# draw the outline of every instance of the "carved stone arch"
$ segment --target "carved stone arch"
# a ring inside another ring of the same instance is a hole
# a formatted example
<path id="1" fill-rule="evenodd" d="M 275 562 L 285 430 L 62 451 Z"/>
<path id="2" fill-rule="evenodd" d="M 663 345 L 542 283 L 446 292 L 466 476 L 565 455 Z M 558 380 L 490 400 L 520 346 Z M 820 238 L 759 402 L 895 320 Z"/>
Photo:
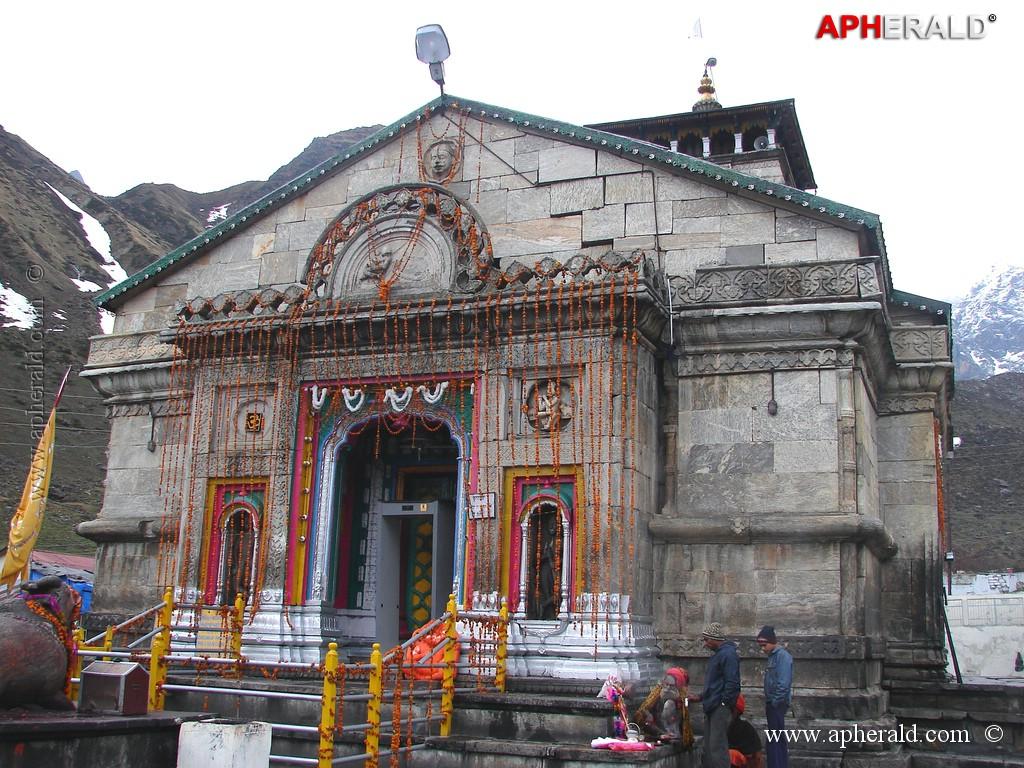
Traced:
<path id="1" fill-rule="evenodd" d="M 386 187 L 370 193 L 348 207 L 328 225 L 311 251 L 305 270 L 305 281 L 312 296 L 335 299 L 363 298 L 384 300 L 395 294 L 454 293 L 476 293 L 488 285 L 493 259 L 490 237 L 480 217 L 472 206 L 437 184 L 421 183 Z"/>

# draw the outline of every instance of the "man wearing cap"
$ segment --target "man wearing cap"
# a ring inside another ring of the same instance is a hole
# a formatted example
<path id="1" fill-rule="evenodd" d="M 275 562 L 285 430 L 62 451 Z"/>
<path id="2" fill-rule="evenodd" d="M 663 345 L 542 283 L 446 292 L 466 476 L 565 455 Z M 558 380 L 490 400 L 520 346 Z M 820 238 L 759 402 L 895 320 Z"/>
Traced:
<path id="1" fill-rule="evenodd" d="M 740 666 L 735 643 L 726 639 L 721 623 L 711 622 L 705 626 L 702 635 L 703 645 L 713 653 L 707 664 L 702 693 L 688 696 L 689 701 L 702 703 L 706 718 L 704 744 L 704 764 L 706 768 L 729 768 L 730 761 L 727 736 L 728 729 L 740 692 Z"/>
<path id="2" fill-rule="evenodd" d="M 761 651 L 768 656 L 764 676 L 764 688 L 767 725 L 768 729 L 778 730 L 785 728 L 785 715 L 791 704 L 793 662 L 791 654 L 778 644 L 774 626 L 766 625 L 759 632 L 756 639 Z M 766 753 L 768 768 L 788 768 L 788 743 L 784 737 L 777 740 L 768 740 Z"/>

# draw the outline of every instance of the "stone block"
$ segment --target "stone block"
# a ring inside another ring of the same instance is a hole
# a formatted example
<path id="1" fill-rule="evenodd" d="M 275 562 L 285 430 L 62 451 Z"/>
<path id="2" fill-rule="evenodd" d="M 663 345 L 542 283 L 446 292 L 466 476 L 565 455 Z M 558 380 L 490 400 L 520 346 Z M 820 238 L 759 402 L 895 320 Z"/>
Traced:
<path id="1" fill-rule="evenodd" d="M 731 215 L 724 218 L 721 225 L 722 245 L 741 245 L 767 243 L 773 243 L 775 234 L 775 224 L 774 211 L 765 213 L 750 213 Z"/>
<path id="2" fill-rule="evenodd" d="M 657 201 L 672 200 L 691 200 L 705 198 L 726 197 L 725 192 L 709 185 L 687 178 L 680 176 L 657 174 L 656 197 Z"/>
<path id="3" fill-rule="evenodd" d="M 735 628 L 755 626 L 759 615 L 757 610 L 758 600 L 754 594 L 734 593 L 710 593 L 707 600 L 708 606 L 707 610 L 708 620 L 721 622 L 726 630 L 727 636 L 735 634 Z"/>
<path id="4" fill-rule="evenodd" d="M 483 191 L 478 195 L 471 198 L 472 205 L 488 225 L 506 223 L 507 219 L 509 192 L 505 189 L 498 189 L 494 190 Z"/>
<path id="5" fill-rule="evenodd" d="M 764 245 L 746 245 L 742 246 L 729 246 L 725 248 L 725 264 L 733 266 L 756 266 L 763 265 L 766 260 L 766 251 Z"/>
<path id="6" fill-rule="evenodd" d="M 280 285 L 294 283 L 298 278 L 298 261 L 292 253 L 269 253 L 262 257 L 259 278 L 259 286 Z"/>
<path id="7" fill-rule="evenodd" d="M 742 408 L 719 408 L 679 413 L 678 441 L 680 448 L 685 451 L 691 446 L 698 445 L 747 443 L 751 441 L 751 410 Z"/>
<path id="8" fill-rule="evenodd" d="M 775 397 L 780 407 L 800 405 L 820 405 L 820 389 L 819 372 L 815 370 L 798 370 L 796 371 L 780 371 L 775 373 Z"/>
<path id="9" fill-rule="evenodd" d="M 818 227 L 823 225 L 819 222 L 800 215 L 792 215 L 786 216 L 778 215 L 776 219 L 776 243 L 785 243 L 799 241 L 814 241 Z"/>
<path id="10" fill-rule="evenodd" d="M 354 172 L 349 177 L 349 185 L 347 195 L 348 200 L 354 200 L 379 188 L 396 183 L 396 168 L 387 167 L 385 168 L 375 168 Z"/>
<path id="11" fill-rule="evenodd" d="M 780 441 L 774 444 L 775 448 L 774 457 L 774 472 L 779 473 L 820 472 L 838 472 L 838 444 L 836 440 L 826 441 Z"/>
<path id="12" fill-rule="evenodd" d="M 504 122 L 490 122 L 484 119 L 484 138 L 485 142 L 505 140 L 525 136 L 525 134 L 517 125 Z M 479 128 L 471 129 L 467 127 L 467 130 L 473 134 L 479 136 Z"/>
<path id="13" fill-rule="evenodd" d="M 251 260 L 245 263 L 225 264 L 217 265 L 201 272 L 198 280 L 190 280 L 188 291 L 190 297 L 202 296 L 213 297 L 222 292 L 256 287 L 258 283 L 260 271 L 260 262 Z"/>
<path id="14" fill-rule="evenodd" d="M 683 235 L 701 233 L 717 233 L 721 232 L 723 217 L 704 217 L 702 218 L 695 218 L 673 219 L 672 226 L 672 231 L 674 235 Z M 668 247 L 677 247 L 673 238 L 665 238 L 669 243 Z"/>
<path id="15" fill-rule="evenodd" d="M 678 593 L 668 593 L 656 594 L 654 598 L 654 617 L 655 623 L 659 630 L 671 631 L 680 625 L 680 597 Z"/>
<path id="16" fill-rule="evenodd" d="M 672 207 L 673 218 L 698 218 L 714 216 L 724 216 L 728 214 L 729 198 L 725 197 L 713 197 L 693 200 L 676 200 L 671 203 Z"/>
<path id="17" fill-rule="evenodd" d="M 478 180 L 474 178 L 470 183 L 470 192 L 465 196 L 470 200 L 474 199 L 477 187 L 482 191 L 502 189 L 511 190 L 528 188 L 536 186 L 537 171 L 531 171 L 520 173 L 512 173 L 503 176 L 485 177 Z M 449 188 L 455 188 L 454 184 Z"/>
<path id="18" fill-rule="evenodd" d="M 709 516 L 717 518 L 748 515 L 762 515 L 774 512 L 818 514 L 834 513 L 838 508 L 838 491 L 835 473 L 804 473 L 784 475 L 735 475 L 683 474 L 678 475 L 677 504 L 695 514 L 705 513 Z"/>
<path id="19" fill-rule="evenodd" d="M 539 161 L 539 182 L 544 182 L 591 177 L 596 174 L 596 155 L 595 150 L 576 146 L 560 144 L 550 148 L 540 150 Z"/>
<path id="20" fill-rule="evenodd" d="M 657 241 L 655 235 L 651 234 L 650 235 L 634 236 L 629 236 L 622 238 L 613 238 L 612 249 L 621 252 L 629 252 L 636 250 L 653 251 L 657 249 Z"/>
<path id="21" fill-rule="evenodd" d="M 550 216 L 550 205 L 551 195 L 549 186 L 508 191 L 507 212 L 507 221 L 514 222 L 546 218 Z"/>
<path id="22" fill-rule="evenodd" d="M 156 287 L 151 298 L 154 308 L 159 307 L 174 307 L 180 302 L 186 299 L 187 283 L 179 283 L 175 284 L 164 284 Z"/>
<path id="23" fill-rule="evenodd" d="M 896 424 L 892 418 L 879 419 L 878 440 L 878 457 L 880 462 L 917 460 L 934 461 L 934 432 L 932 425 L 910 426 L 903 426 L 906 422 Z"/>
<path id="24" fill-rule="evenodd" d="M 311 250 L 325 229 L 326 225 L 325 220 L 314 220 L 288 223 L 278 225 L 276 232 L 275 249 L 280 252 L 284 251 Z"/>
<path id="25" fill-rule="evenodd" d="M 654 234 L 656 230 L 660 234 L 666 234 L 672 232 L 672 220 L 670 203 L 659 202 L 656 211 L 654 203 L 626 204 L 626 235 Z"/>
<path id="26" fill-rule="evenodd" d="M 787 440 L 812 440 L 835 439 L 838 431 L 836 407 L 830 404 L 814 405 L 799 403 L 793 406 L 787 406 L 780 401 L 779 411 L 776 416 L 768 416 L 767 409 L 754 411 L 752 421 L 753 439 L 773 442 Z"/>
<path id="27" fill-rule="evenodd" d="M 883 482 L 879 484 L 880 498 L 883 505 L 930 505 L 936 503 L 936 488 L 933 476 L 931 480 L 921 481 Z"/>
<path id="28" fill-rule="evenodd" d="M 729 445 L 695 445 L 690 448 L 687 458 L 681 470 L 692 473 L 737 474 L 768 473 L 772 471 L 773 463 L 773 446 L 769 443 L 741 443 Z"/>
<path id="29" fill-rule="evenodd" d="M 580 249 L 582 242 L 582 221 L 580 216 L 565 217 L 495 225 L 490 228 L 495 257 L 502 258 L 527 254 Z"/>
<path id="30" fill-rule="evenodd" d="M 611 239 L 624 236 L 625 216 L 625 206 L 621 204 L 615 205 L 606 205 L 602 208 L 593 210 L 587 210 L 583 212 L 583 241 L 590 242 Z"/>
<path id="31" fill-rule="evenodd" d="M 609 175 L 630 173 L 634 173 L 643 169 L 642 165 L 631 160 L 603 151 L 599 150 L 597 154 L 597 171 L 598 175 Z"/>
<path id="32" fill-rule="evenodd" d="M 554 148 L 561 145 L 560 143 L 546 136 L 533 134 L 529 132 L 524 132 L 524 135 L 515 139 L 515 150 L 517 155 L 532 152 Z"/>
<path id="33" fill-rule="evenodd" d="M 855 232 L 833 227 L 819 227 L 817 231 L 817 257 L 819 261 L 827 261 L 856 258 L 860 256 L 858 237 Z"/>
<path id="34" fill-rule="evenodd" d="M 662 246 L 666 251 L 677 250 L 705 249 L 719 247 L 722 243 L 722 238 L 720 232 L 715 231 L 711 232 L 685 233 L 666 235 L 661 237 Z"/>
<path id="35" fill-rule="evenodd" d="M 918 460 L 916 461 L 878 461 L 878 478 L 880 482 L 935 482 L 935 465 L 931 462 Z"/>
<path id="36" fill-rule="evenodd" d="M 790 594 L 796 599 L 802 599 L 805 594 L 821 594 L 838 595 L 840 591 L 840 576 L 838 570 L 828 570 L 817 569 L 813 570 L 790 571 L 786 570 L 779 571 L 777 575 L 777 592 Z"/>
<path id="37" fill-rule="evenodd" d="M 765 254 L 765 264 L 786 264 L 800 262 L 809 262 L 817 260 L 817 249 L 814 241 L 800 241 L 777 244 L 768 243 L 764 246 Z"/>
<path id="38" fill-rule="evenodd" d="M 593 178 L 552 184 L 550 188 L 550 210 L 552 215 L 557 215 L 580 212 L 585 210 L 601 208 L 604 204 L 604 187 L 603 180 L 599 178 Z"/>
<path id="39" fill-rule="evenodd" d="M 771 213 L 774 215 L 775 210 L 773 206 L 733 194 L 728 196 L 727 212 L 731 215 L 737 214 L 758 213 Z"/>
<path id="40" fill-rule="evenodd" d="M 320 220 L 326 229 L 327 221 L 335 219 L 346 207 L 344 204 L 334 204 L 315 207 L 310 207 L 305 210 L 305 221 Z"/>
<path id="41" fill-rule="evenodd" d="M 764 622 L 772 622 L 777 628 L 784 627 L 799 628 L 800 633 L 838 633 L 840 629 L 839 613 L 840 609 L 838 594 L 800 594 L 798 599 L 789 594 L 758 594 L 756 601 L 756 615 Z"/>
<path id="42" fill-rule="evenodd" d="M 537 172 L 539 169 L 539 151 L 516 153 L 513 161 L 516 171 L 523 172 Z"/>
<path id="43" fill-rule="evenodd" d="M 835 370 L 823 369 L 818 372 L 819 378 L 819 393 L 820 403 L 824 404 L 829 403 L 833 404 L 837 402 L 837 375 Z"/>
<path id="44" fill-rule="evenodd" d="M 689 402 L 693 410 L 764 406 L 770 397 L 769 373 L 751 373 L 722 376 L 709 376 L 693 380 Z"/>
<path id="45" fill-rule="evenodd" d="M 605 179 L 605 204 L 620 203 L 630 203 L 653 202 L 654 196 L 654 180 L 652 176 L 642 173 L 633 173 L 610 176 Z"/>
<path id="46" fill-rule="evenodd" d="M 482 146 L 473 141 L 466 141 L 462 157 L 461 179 L 466 180 L 481 179 L 491 177 L 499 177 L 515 172 L 514 159 L 515 154 L 514 139 L 490 142 Z"/>
<path id="47" fill-rule="evenodd" d="M 724 264 L 725 254 L 724 248 L 716 247 L 699 247 L 685 250 L 675 249 L 667 249 L 664 258 L 664 265 L 667 275 L 693 275 L 698 268 Z"/>

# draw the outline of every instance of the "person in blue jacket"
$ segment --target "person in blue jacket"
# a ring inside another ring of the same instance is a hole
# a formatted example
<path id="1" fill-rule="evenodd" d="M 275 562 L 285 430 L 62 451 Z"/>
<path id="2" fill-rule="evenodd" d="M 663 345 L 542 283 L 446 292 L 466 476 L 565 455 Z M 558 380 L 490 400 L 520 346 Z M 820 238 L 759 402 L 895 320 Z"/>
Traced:
<path id="1" fill-rule="evenodd" d="M 792 695 L 793 660 L 790 653 L 778 643 L 774 627 L 766 624 L 758 634 L 756 640 L 762 652 L 768 656 L 764 674 L 764 687 L 767 729 L 785 729 L 785 715 L 791 705 Z M 768 768 L 788 768 L 788 744 L 785 738 L 774 740 L 768 740 L 766 752 Z"/>
<path id="2" fill-rule="evenodd" d="M 713 653 L 707 664 L 702 693 L 687 697 L 692 702 L 701 702 L 705 713 L 704 768 L 728 768 L 730 764 L 727 733 L 740 691 L 740 667 L 736 644 L 727 639 L 720 623 L 712 622 L 705 626 L 702 635 L 703 645 Z"/>

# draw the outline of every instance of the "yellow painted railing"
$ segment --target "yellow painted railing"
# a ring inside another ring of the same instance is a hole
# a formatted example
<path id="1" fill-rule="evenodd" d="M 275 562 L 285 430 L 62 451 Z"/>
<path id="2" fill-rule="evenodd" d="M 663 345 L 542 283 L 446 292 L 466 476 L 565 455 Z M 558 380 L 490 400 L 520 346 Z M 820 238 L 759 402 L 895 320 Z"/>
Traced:
<path id="1" fill-rule="evenodd" d="M 170 650 L 173 609 L 169 589 L 158 613 L 149 653 L 128 652 L 101 646 L 83 648 L 85 657 L 105 654 L 150 663 L 149 706 L 152 711 L 163 710 L 167 691 L 190 691 L 229 696 L 258 696 L 320 702 L 318 726 L 272 724 L 275 730 L 316 733 L 318 745 L 316 758 L 287 757 L 286 762 L 323 768 L 342 763 L 364 762 L 364 768 L 379 768 L 381 755 L 397 755 L 423 747 L 413 743 L 414 725 L 438 723 L 440 736 L 451 734 L 456 693 L 479 690 L 505 691 L 509 610 L 504 600 L 499 614 L 460 613 L 453 594 L 449 599 L 445 615 L 419 629 L 407 642 L 384 653 L 376 642 L 368 662 L 340 663 L 336 642 L 329 644 L 323 664 L 249 662 L 242 653 L 243 600 L 239 595 L 232 609 L 223 657 L 188 655 Z M 323 680 L 320 695 L 280 691 L 255 691 L 240 685 L 219 688 L 210 678 L 243 678 L 247 671 L 263 678 L 296 673 L 306 679 L 313 673 Z M 363 753 L 334 758 L 335 739 L 342 732 L 363 731 Z M 366 722 L 341 725 L 343 703 L 366 701 Z M 169 667 L 197 670 L 195 685 L 168 683 Z M 388 704 L 392 713 L 391 744 L 381 750 L 382 713 Z M 414 645 L 444 632 L 440 642 L 415 660 L 410 652 Z M 345 693 L 345 679 L 366 681 L 366 693 Z M 457 688 L 460 674 L 464 680 L 475 675 L 475 685 Z M 414 716 L 413 701 L 420 701 L 426 715 Z M 460 647 L 467 650 L 466 660 L 460 664 Z M 440 698 L 439 712 L 430 703 Z"/>

